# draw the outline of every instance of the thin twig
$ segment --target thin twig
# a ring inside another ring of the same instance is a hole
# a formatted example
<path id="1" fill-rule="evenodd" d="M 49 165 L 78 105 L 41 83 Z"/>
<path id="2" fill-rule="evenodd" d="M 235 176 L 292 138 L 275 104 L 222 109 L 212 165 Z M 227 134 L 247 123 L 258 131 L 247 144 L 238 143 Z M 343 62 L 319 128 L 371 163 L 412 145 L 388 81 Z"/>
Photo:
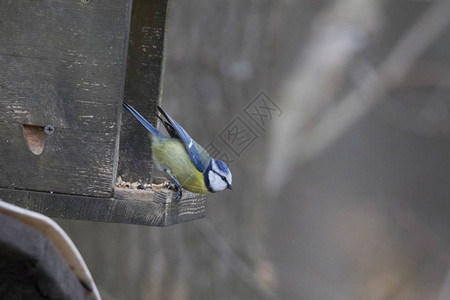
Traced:
<path id="1" fill-rule="evenodd" d="M 450 22 L 450 1 L 439 1 L 424 13 L 420 18 L 397 43 L 386 59 L 375 73 L 368 74 L 357 88 L 349 93 L 335 106 L 322 115 L 316 126 L 313 126 L 306 136 L 309 143 L 304 140 L 298 141 L 303 150 L 299 152 L 303 161 L 320 152 L 337 139 L 341 134 L 373 108 L 375 104 L 382 100 L 384 95 L 395 85 L 402 81 L 419 57 L 440 35 Z"/>
<path id="2" fill-rule="evenodd" d="M 269 300 L 278 298 L 271 291 L 263 287 L 258 280 L 256 275 L 246 263 L 240 258 L 226 241 L 215 229 L 208 219 L 205 219 L 200 222 L 198 222 L 199 228 L 212 248 L 216 251 L 227 266 L 231 268 L 240 279 L 249 287 L 256 292 L 260 298 Z"/>
<path id="3" fill-rule="evenodd" d="M 266 181 L 274 194 L 280 192 L 284 184 L 290 176 L 294 166 L 307 161 L 319 154 L 337 139 L 352 125 L 359 120 L 375 106 L 392 87 L 402 81 L 417 60 L 432 43 L 436 41 L 442 32 L 448 25 L 450 21 L 450 1 L 438 1 L 421 16 L 398 41 L 384 61 L 379 67 L 363 76 L 358 86 L 347 94 L 339 101 L 331 101 L 334 93 L 332 81 L 345 70 L 335 69 L 340 65 L 330 66 L 326 72 L 322 70 L 320 63 L 315 66 L 321 70 L 323 76 L 319 77 L 306 64 L 306 70 L 299 70 L 294 77 L 294 81 L 289 84 L 285 93 L 286 105 L 290 105 L 291 113 L 286 113 L 284 119 L 275 124 L 272 136 L 266 177 Z M 354 50 L 339 54 L 350 62 L 350 56 L 358 53 Z M 322 47 L 336 47 L 336 42 L 331 39 L 327 39 L 331 44 L 327 45 L 323 42 Z"/>

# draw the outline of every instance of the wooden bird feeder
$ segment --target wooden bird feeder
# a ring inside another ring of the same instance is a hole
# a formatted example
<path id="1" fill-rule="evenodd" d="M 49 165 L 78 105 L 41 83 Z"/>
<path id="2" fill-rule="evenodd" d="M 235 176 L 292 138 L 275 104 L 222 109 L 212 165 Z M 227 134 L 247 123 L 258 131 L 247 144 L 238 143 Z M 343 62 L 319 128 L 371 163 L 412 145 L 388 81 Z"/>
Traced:
<path id="1" fill-rule="evenodd" d="M 180 202 L 173 202 L 173 192 L 163 188 L 155 192 L 118 188 L 114 185 L 119 175 L 126 181 L 151 182 L 152 159 L 150 139 L 144 127 L 125 111 L 122 117 L 122 101 L 126 100 L 154 123 L 160 97 L 161 75 L 163 70 L 167 0 L 116 0 L 107 2 L 96 0 L 43 0 L 39 1 L 18 0 L 1 2 L 0 10 L 0 199 L 51 217 L 164 226 L 204 217 L 205 213 L 206 197 L 185 192 Z"/>

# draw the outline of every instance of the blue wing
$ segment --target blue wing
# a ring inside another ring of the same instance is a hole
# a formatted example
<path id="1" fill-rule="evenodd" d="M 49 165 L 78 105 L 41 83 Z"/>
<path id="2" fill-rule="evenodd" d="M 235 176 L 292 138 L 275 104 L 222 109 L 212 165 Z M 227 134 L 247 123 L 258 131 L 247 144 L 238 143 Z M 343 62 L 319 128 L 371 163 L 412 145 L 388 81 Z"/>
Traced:
<path id="1" fill-rule="evenodd" d="M 210 157 L 206 150 L 193 140 L 183 128 L 173 119 L 160 107 L 158 105 L 158 109 L 163 116 L 165 117 L 166 121 L 161 118 L 160 119 L 166 128 L 171 137 L 178 138 L 184 145 L 189 155 L 191 160 L 199 172 L 203 173 L 209 163 Z"/>

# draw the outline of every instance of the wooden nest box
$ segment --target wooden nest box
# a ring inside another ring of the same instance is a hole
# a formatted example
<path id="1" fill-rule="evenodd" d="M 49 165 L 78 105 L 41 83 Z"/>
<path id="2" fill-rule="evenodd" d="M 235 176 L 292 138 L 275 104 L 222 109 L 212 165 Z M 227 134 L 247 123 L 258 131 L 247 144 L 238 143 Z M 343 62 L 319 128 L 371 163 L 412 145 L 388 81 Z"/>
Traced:
<path id="1" fill-rule="evenodd" d="M 109 2 L 94 0 L 28 1 L 30 0 L 4 1 L 0 4 L 0 35 L 2 42 L 0 49 L 0 199 L 47 215 L 51 217 L 164 226 L 199 218 L 205 215 L 206 197 L 185 192 L 180 202 L 172 202 L 173 192 L 165 189 L 154 192 L 115 188 L 118 176 L 127 181 L 151 182 L 152 163 L 150 138 L 144 127 L 128 113 L 122 114 L 122 100 L 126 100 L 154 123 L 160 96 L 161 76 L 163 67 L 167 0 L 117 0 Z"/>

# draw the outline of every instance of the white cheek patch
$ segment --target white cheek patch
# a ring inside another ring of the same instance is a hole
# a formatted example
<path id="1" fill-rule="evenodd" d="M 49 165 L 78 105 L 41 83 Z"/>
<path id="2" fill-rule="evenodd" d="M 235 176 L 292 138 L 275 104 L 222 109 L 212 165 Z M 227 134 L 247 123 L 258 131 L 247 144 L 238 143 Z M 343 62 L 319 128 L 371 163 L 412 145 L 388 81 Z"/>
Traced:
<path id="1" fill-rule="evenodd" d="M 209 172 L 208 175 L 209 182 L 210 186 L 214 192 L 222 191 L 223 190 L 227 188 L 227 184 L 221 179 L 219 175 L 218 175 L 213 172 Z"/>
<path id="2" fill-rule="evenodd" d="M 221 175 L 226 177 L 227 181 L 231 184 L 232 178 L 231 172 L 226 172 L 226 173 L 220 168 L 218 166 L 215 160 L 213 160 L 212 163 L 212 169 L 214 170 Z"/>

